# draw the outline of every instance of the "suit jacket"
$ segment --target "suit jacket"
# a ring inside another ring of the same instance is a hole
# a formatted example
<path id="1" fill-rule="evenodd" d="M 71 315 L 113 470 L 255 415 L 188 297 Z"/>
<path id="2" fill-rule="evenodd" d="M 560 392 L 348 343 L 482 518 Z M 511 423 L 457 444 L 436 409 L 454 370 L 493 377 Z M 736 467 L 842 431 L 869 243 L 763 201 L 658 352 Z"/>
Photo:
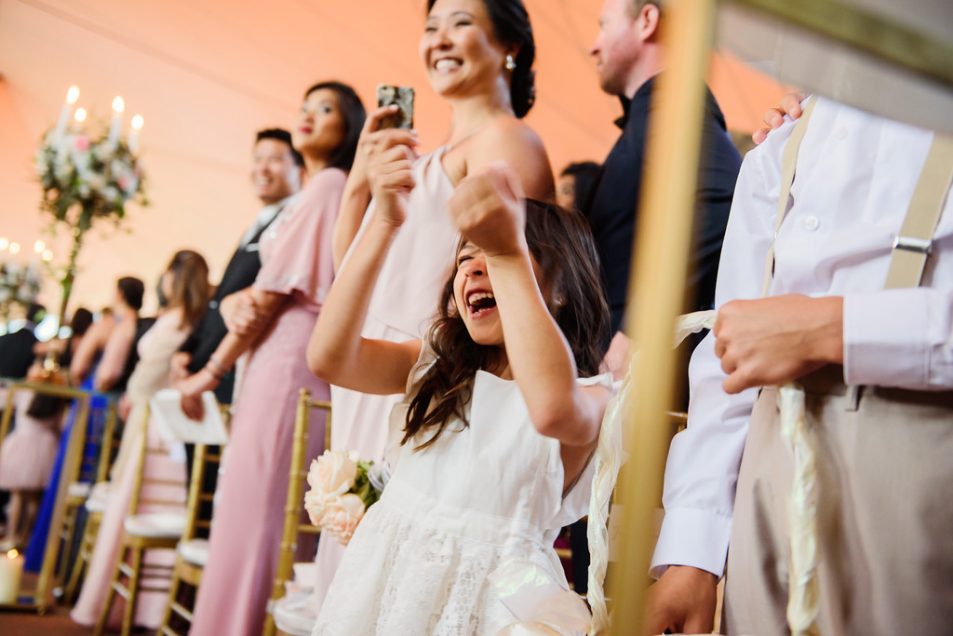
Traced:
<path id="1" fill-rule="evenodd" d="M 655 82 L 653 78 L 640 87 L 631 101 L 623 100 L 625 115 L 618 123 L 622 129 L 622 134 L 608 155 L 592 201 L 590 221 L 600 259 L 603 279 L 612 316 L 613 333 L 621 329 L 626 305 L 633 240 L 636 228 L 635 207 L 640 195 L 643 162 L 652 91 Z M 742 159 L 728 136 L 724 118 L 714 97 L 708 91 L 703 130 L 703 143 L 694 226 L 695 240 L 690 259 L 687 285 L 689 293 L 688 311 L 708 309 L 713 306 L 715 283 L 723 240 L 735 185 Z"/>
<path id="2" fill-rule="evenodd" d="M 38 341 L 33 332 L 34 327 L 29 324 L 18 331 L 0 336 L 0 377 L 18 379 L 25 378 L 34 359 L 33 347 Z"/>
<path id="3" fill-rule="evenodd" d="M 260 238 L 280 212 L 275 215 L 270 223 L 260 228 L 247 244 L 238 248 L 231 257 L 220 283 L 203 316 L 180 350 L 192 354 L 191 362 L 188 368 L 191 373 L 197 372 L 203 368 L 228 332 L 219 309 L 220 303 L 224 297 L 247 288 L 253 284 L 261 267 L 261 263 L 258 250 Z M 228 372 L 215 391 L 216 398 L 222 403 L 231 403 L 234 384 L 234 373 Z"/>

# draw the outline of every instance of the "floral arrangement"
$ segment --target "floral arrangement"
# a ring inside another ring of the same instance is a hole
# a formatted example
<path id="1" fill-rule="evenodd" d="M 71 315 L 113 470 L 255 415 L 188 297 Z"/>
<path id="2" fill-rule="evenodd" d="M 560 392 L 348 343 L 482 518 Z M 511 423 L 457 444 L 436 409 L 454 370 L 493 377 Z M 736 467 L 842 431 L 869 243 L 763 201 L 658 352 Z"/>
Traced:
<path id="1" fill-rule="evenodd" d="M 33 265 L 22 266 L 12 261 L 0 262 L 0 320 L 8 322 L 12 307 L 18 305 L 25 308 L 31 303 L 35 302 L 40 291 L 41 285 L 41 275 L 37 267 Z"/>
<path id="2" fill-rule="evenodd" d="M 326 451 L 317 459 L 312 461 L 307 477 L 310 489 L 305 495 L 305 508 L 312 523 L 332 536 L 343 545 L 347 545 L 368 508 L 378 500 L 389 478 L 389 473 L 386 466 L 359 459 L 355 454 L 344 451 Z"/>
<path id="3" fill-rule="evenodd" d="M 95 137 L 82 131 L 59 135 L 52 128 L 43 138 L 36 157 L 36 168 L 43 192 L 40 208 L 52 214 L 55 221 L 64 222 L 83 231 L 88 230 L 97 219 L 108 219 L 118 224 L 125 216 L 125 205 L 130 199 L 142 205 L 148 204 L 143 187 L 143 176 L 141 166 L 129 146 L 120 139 L 114 140 L 105 134 Z"/>
<path id="4" fill-rule="evenodd" d="M 42 190 L 40 209 L 52 216 L 51 233 L 64 224 L 73 239 L 67 262 L 56 275 L 63 292 L 59 316 L 61 325 L 64 321 L 68 303 L 77 271 L 76 264 L 85 233 L 97 222 L 108 220 L 119 226 L 126 215 L 126 203 L 133 202 L 146 206 L 148 202 L 144 188 L 144 176 L 138 157 L 138 142 L 144 119 L 139 114 L 133 117 L 131 131 L 126 139 L 121 133 L 123 114 L 125 107 L 123 99 L 117 96 L 113 102 L 113 117 L 107 130 L 103 125 L 92 130 L 86 127 L 86 111 L 82 108 L 73 109 L 79 97 L 79 88 L 71 86 L 57 124 L 44 135 L 37 152 L 35 166 Z"/>

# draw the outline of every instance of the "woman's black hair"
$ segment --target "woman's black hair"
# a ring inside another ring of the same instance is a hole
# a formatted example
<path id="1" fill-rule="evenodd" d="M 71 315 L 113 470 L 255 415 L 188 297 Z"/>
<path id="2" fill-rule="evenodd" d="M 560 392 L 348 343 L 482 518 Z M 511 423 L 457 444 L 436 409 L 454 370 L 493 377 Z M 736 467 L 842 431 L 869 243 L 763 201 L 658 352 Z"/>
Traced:
<path id="1" fill-rule="evenodd" d="M 329 165 L 346 171 L 350 170 L 354 160 L 358 141 L 366 116 L 366 111 L 359 97 L 352 87 L 339 81 L 324 81 L 311 86 L 304 94 L 304 100 L 314 92 L 320 90 L 329 90 L 335 93 L 340 111 L 344 120 L 345 126 L 344 138 L 339 146 L 329 157 Z"/>
<path id="2" fill-rule="evenodd" d="M 593 161 L 572 162 L 561 171 L 560 176 L 572 176 L 574 180 L 574 206 L 587 220 L 589 218 L 592 201 L 601 173 L 601 166 Z"/>
<path id="3" fill-rule="evenodd" d="M 515 116 L 520 119 L 527 114 L 535 102 L 535 72 L 532 68 L 535 58 L 535 42 L 528 13 L 522 0 L 483 0 L 493 28 L 495 38 L 505 46 L 515 47 L 517 51 L 514 56 L 515 68 L 511 71 L 510 82 L 510 97 Z M 428 0 L 428 14 L 437 0 Z"/>

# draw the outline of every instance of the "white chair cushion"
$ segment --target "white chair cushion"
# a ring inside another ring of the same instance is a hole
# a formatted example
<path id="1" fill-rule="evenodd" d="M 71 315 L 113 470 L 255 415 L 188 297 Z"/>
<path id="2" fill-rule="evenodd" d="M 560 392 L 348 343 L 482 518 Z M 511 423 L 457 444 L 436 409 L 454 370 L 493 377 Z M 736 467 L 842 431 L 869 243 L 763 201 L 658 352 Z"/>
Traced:
<path id="1" fill-rule="evenodd" d="M 310 636 L 317 618 L 314 612 L 315 602 L 310 591 L 300 591 L 287 594 L 274 603 L 272 612 L 276 625 L 281 631 L 293 636 Z"/>
<path id="2" fill-rule="evenodd" d="M 209 541 L 206 539 L 191 539 L 193 540 L 183 541 L 179 543 L 177 548 L 178 552 L 186 562 L 194 565 L 205 566 L 208 557 L 209 547 Z"/>
<path id="3" fill-rule="evenodd" d="M 109 501 L 108 496 L 94 496 L 87 499 L 84 505 L 85 509 L 89 512 L 97 512 L 104 513 L 108 505 Z"/>
<path id="4" fill-rule="evenodd" d="M 92 486 L 87 482 L 74 482 L 68 485 L 68 497 L 83 498 L 88 497 Z"/>
<path id="5" fill-rule="evenodd" d="M 180 537 L 185 528 L 186 522 L 185 515 L 173 513 L 148 513 L 126 517 L 124 524 L 125 531 L 131 535 L 140 537 L 161 538 L 166 537 L 171 538 Z"/>

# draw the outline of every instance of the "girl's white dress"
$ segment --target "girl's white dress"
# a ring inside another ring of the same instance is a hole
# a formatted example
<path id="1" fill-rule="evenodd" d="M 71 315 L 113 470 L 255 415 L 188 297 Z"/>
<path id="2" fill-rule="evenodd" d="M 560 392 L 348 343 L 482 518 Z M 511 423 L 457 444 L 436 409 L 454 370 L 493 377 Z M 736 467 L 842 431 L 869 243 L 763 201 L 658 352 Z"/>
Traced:
<path id="1" fill-rule="evenodd" d="M 562 494 L 564 478 L 559 441 L 540 435 L 534 428 L 517 384 L 482 371 L 476 373 L 469 411 L 469 428 L 458 422 L 449 424 L 433 445 L 416 451 L 414 442 L 397 448 L 393 475 L 379 502 L 369 509 L 348 546 L 315 625 L 313 635 L 494 635 L 518 620 L 491 581 L 507 570 L 540 572 L 568 591 L 563 570 L 552 546 L 559 529 L 586 515 L 592 478 L 592 461 L 567 494 Z M 390 423 L 392 438 L 401 439 L 408 400 L 395 408 Z M 612 384 L 608 376 L 578 380 L 582 384 Z M 433 433 L 420 433 L 424 441 Z"/>

